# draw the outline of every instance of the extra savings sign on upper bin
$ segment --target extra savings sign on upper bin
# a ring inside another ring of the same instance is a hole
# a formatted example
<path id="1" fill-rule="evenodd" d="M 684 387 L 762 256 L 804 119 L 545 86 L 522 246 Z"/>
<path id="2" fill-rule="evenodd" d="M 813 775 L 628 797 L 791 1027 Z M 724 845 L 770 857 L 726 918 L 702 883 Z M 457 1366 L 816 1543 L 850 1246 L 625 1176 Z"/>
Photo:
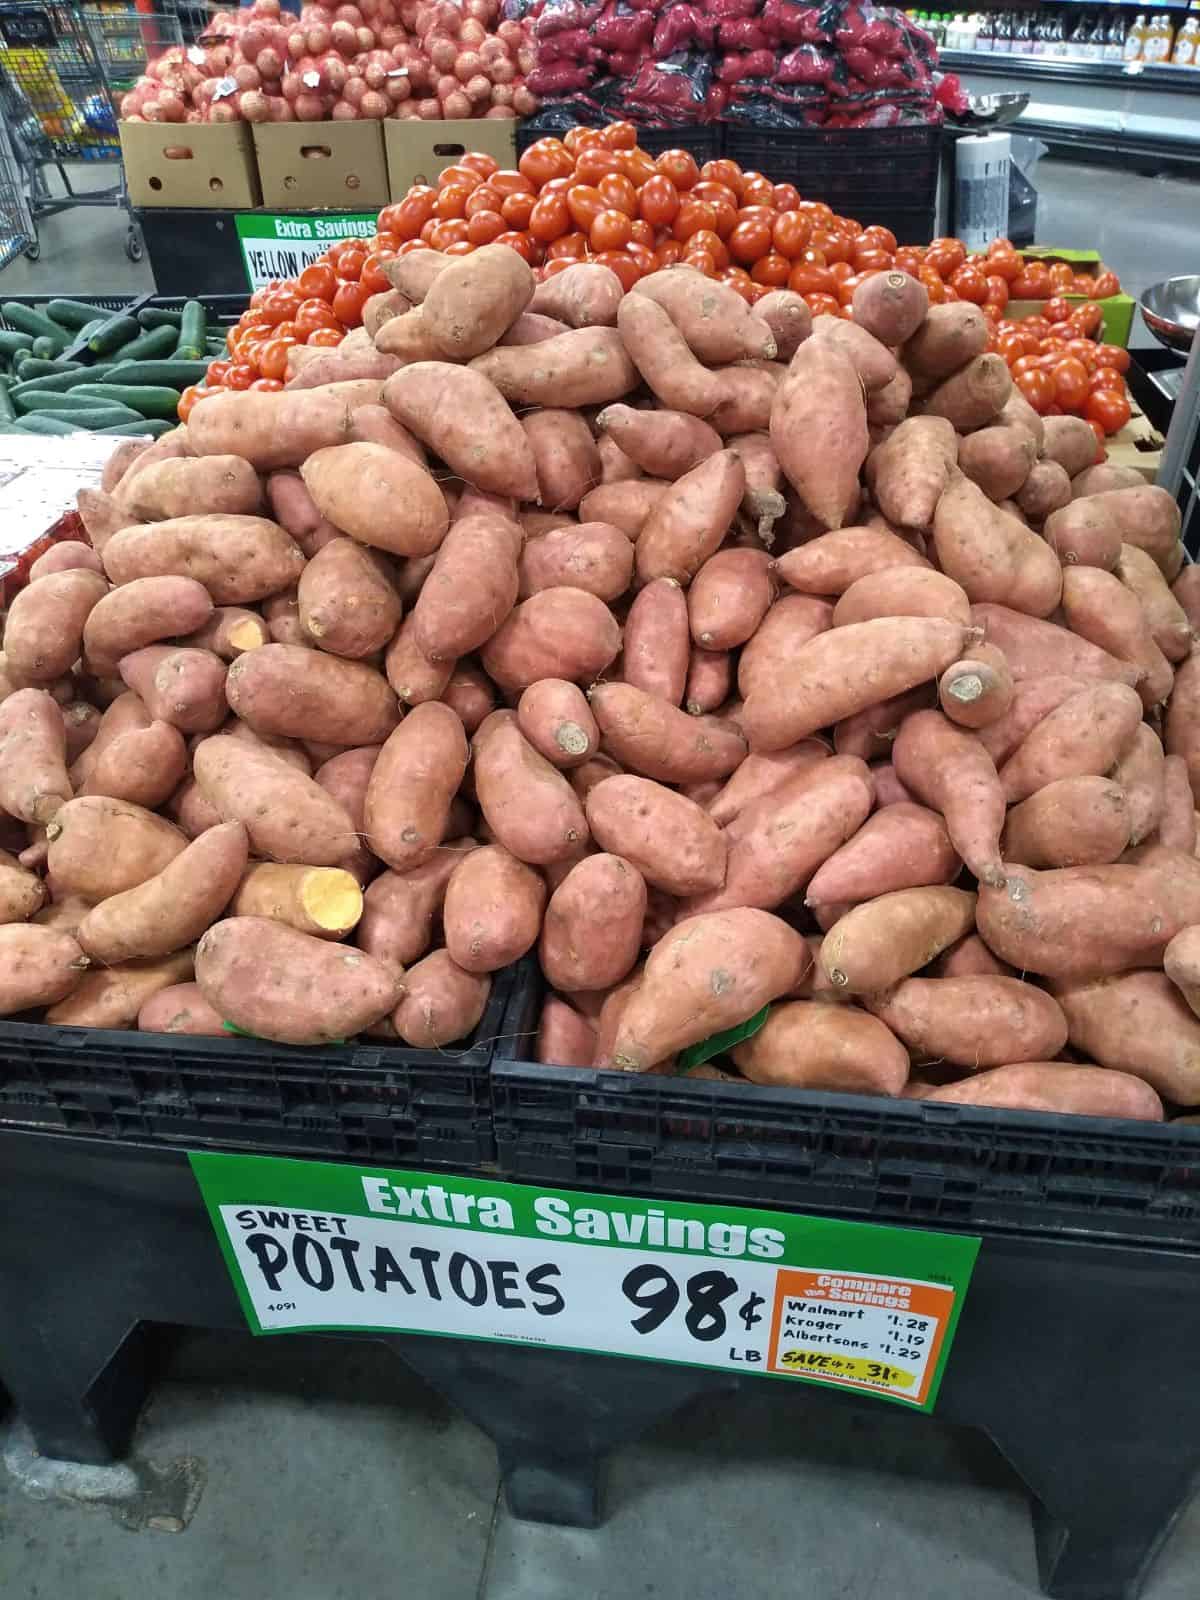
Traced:
<path id="1" fill-rule="evenodd" d="M 975 1238 L 743 1208 L 657 1201 L 414 1172 L 265 1157 L 195 1152 L 190 1159 L 251 1330 L 258 1334 L 323 1330 L 414 1332 L 612 1354 L 833 1385 L 929 1411 L 934 1406 L 980 1242 Z"/>

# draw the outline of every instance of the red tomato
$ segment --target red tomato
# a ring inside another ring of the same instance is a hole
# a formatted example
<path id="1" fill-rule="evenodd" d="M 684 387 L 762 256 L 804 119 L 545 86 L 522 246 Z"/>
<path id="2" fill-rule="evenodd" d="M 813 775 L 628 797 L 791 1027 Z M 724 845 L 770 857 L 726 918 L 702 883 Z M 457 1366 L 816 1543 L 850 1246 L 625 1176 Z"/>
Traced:
<path id="1" fill-rule="evenodd" d="M 737 163 L 726 158 L 707 161 L 701 169 L 701 177 L 704 181 L 719 183 L 727 187 L 740 199 L 743 186 L 743 175 Z"/>
<path id="2" fill-rule="evenodd" d="M 577 156 L 580 151 L 588 146 L 603 143 L 602 130 L 584 127 L 576 125 L 567 131 L 563 139 L 564 144 L 573 156 Z"/>
<path id="3" fill-rule="evenodd" d="M 492 174 L 488 181 L 489 186 L 495 189 L 504 197 L 518 193 L 534 194 L 534 186 L 521 170 L 501 169 Z M 561 176 L 568 176 L 572 168 Z"/>
<path id="4" fill-rule="evenodd" d="M 744 179 L 742 196 L 744 203 L 764 206 L 774 211 L 774 184 L 761 174 L 746 173 Z"/>
<path id="5" fill-rule="evenodd" d="M 597 186 L 607 208 L 615 209 L 623 212 L 632 219 L 638 215 L 638 194 L 632 182 L 621 172 L 610 172 L 602 176 Z"/>
<path id="6" fill-rule="evenodd" d="M 439 191 L 453 185 L 462 185 L 470 189 L 478 187 L 483 180 L 482 175 L 467 166 L 460 164 L 451 164 L 439 173 L 436 186 Z"/>
<path id="7" fill-rule="evenodd" d="M 295 343 L 290 340 L 277 339 L 266 342 L 259 352 L 258 365 L 263 377 L 271 379 L 284 379 L 287 375 L 287 360 L 288 352 Z M 207 377 L 213 378 L 212 366 Z"/>
<path id="8" fill-rule="evenodd" d="M 224 386 L 231 363 L 223 360 L 216 360 L 209 363 L 205 380 L 206 384 Z"/>
<path id="9" fill-rule="evenodd" d="M 1010 291 L 1014 299 L 1039 300 L 1048 298 L 1050 291 L 1048 272 L 1043 266 L 1043 275 L 1038 275 L 1034 270 L 1038 263 L 1023 265 L 1019 275 L 1010 282 Z"/>
<path id="10" fill-rule="evenodd" d="M 537 188 L 554 177 L 566 177 L 574 170 L 575 160 L 562 141 L 554 138 L 542 138 L 527 148 L 518 162 L 519 173 Z"/>
<path id="11" fill-rule="evenodd" d="M 1111 435 L 1119 431 L 1130 420 L 1131 407 L 1128 395 L 1106 388 L 1097 390 L 1088 396 L 1084 404 L 1084 415 L 1087 420 L 1097 423 L 1104 429 L 1106 435 Z"/>
<path id="12" fill-rule="evenodd" d="M 574 182 L 597 186 L 601 177 L 607 175 L 624 175 L 624 161 L 621 153 L 607 149 L 601 143 L 581 148 L 575 159 Z"/>
<path id="13" fill-rule="evenodd" d="M 600 212 L 606 209 L 603 197 L 596 187 L 576 183 L 567 191 L 566 201 L 570 217 L 575 227 L 583 231 L 589 231 L 593 222 Z"/>
<path id="14" fill-rule="evenodd" d="M 983 273 L 970 266 L 963 266 L 953 273 L 949 281 L 959 298 L 981 306 L 988 300 L 988 283 Z"/>
<path id="15" fill-rule="evenodd" d="M 372 251 L 364 260 L 359 279 L 369 295 L 387 292 L 391 287 L 382 269 L 383 262 L 394 257 L 394 251 L 390 250 Z"/>
<path id="16" fill-rule="evenodd" d="M 873 249 L 879 249 L 893 256 L 898 249 L 896 237 L 890 229 L 879 225 L 871 225 L 866 228 L 861 236 L 860 243 L 867 244 Z"/>
<path id="17" fill-rule="evenodd" d="M 1089 425 L 1092 429 L 1097 441 L 1097 453 L 1094 464 L 1098 464 L 1107 459 L 1107 451 L 1105 443 L 1106 435 L 1102 425 L 1089 417 Z"/>
<path id="18" fill-rule="evenodd" d="M 323 262 L 316 262 L 303 269 L 296 284 L 300 295 L 306 302 L 317 298 L 330 302 L 337 288 L 337 275 L 332 266 Z"/>
<path id="19" fill-rule="evenodd" d="M 600 253 L 620 250 L 630 242 L 632 235 L 632 221 L 623 211 L 607 207 L 596 214 L 589 230 L 589 238 L 593 252 Z"/>
<path id="20" fill-rule="evenodd" d="M 477 174 L 485 181 L 498 171 L 498 164 L 494 158 L 482 152 L 469 152 L 460 159 L 458 164 L 460 168 L 467 169 Z"/>
<path id="21" fill-rule="evenodd" d="M 422 228 L 433 216 L 438 192 L 430 186 L 422 185 L 412 187 L 398 208 L 398 222 L 390 229 L 406 240 L 418 237 Z"/>
<path id="22" fill-rule="evenodd" d="M 657 244 L 654 251 L 657 269 L 662 269 L 676 264 L 683 258 L 683 246 L 673 239 L 669 238 L 663 242 Z"/>
<path id="23" fill-rule="evenodd" d="M 1071 322 L 1082 334 L 1089 335 L 1098 331 L 1103 323 L 1103 311 L 1099 304 L 1091 302 L 1075 307 L 1071 315 Z"/>
<path id="24" fill-rule="evenodd" d="M 638 266 L 640 274 L 644 276 L 656 270 L 657 263 L 654 250 L 632 241 L 625 248 L 625 252 Z"/>
<path id="25" fill-rule="evenodd" d="M 988 274 L 985 278 L 987 289 L 987 295 L 984 305 L 995 307 L 997 311 L 1002 312 L 1007 306 L 1009 299 L 1009 284 L 1003 277 L 993 274 Z"/>
<path id="26" fill-rule="evenodd" d="M 1052 263 L 1049 268 L 1049 278 L 1052 287 L 1057 294 L 1068 293 L 1072 291 L 1075 276 L 1072 268 L 1067 263 Z"/>
<path id="27" fill-rule="evenodd" d="M 400 207 L 399 203 L 393 203 L 386 206 L 379 212 L 377 220 L 377 228 L 379 232 L 399 233 Z"/>
<path id="28" fill-rule="evenodd" d="M 617 121 L 608 125 L 600 131 L 600 138 L 606 148 L 612 150 L 631 150 L 637 145 L 637 130 L 633 124 L 628 121 Z"/>
<path id="29" fill-rule="evenodd" d="M 308 335 L 304 342 L 310 347 L 331 348 L 339 346 L 344 337 L 344 331 L 340 326 L 336 328 L 322 326 L 317 328 Z"/>
<path id="30" fill-rule="evenodd" d="M 1052 324 L 1064 323 L 1070 318 L 1071 308 L 1067 301 L 1061 297 L 1056 296 L 1046 301 L 1042 313 L 1048 322 Z"/>
<path id="31" fill-rule="evenodd" d="M 300 305 L 294 318 L 299 336 L 307 336 L 317 329 L 338 327 L 339 322 L 330 305 L 323 300 L 314 297 L 304 300 Z"/>
<path id="32" fill-rule="evenodd" d="M 923 264 L 918 271 L 918 279 L 925 287 L 931 304 L 940 304 L 946 302 L 947 294 L 945 283 L 938 271 L 928 266 Z"/>
<path id="33" fill-rule="evenodd" d="M 468 219 L 479 211 L 488 210 L 499 212 L 505 196 L 490 184 L 482 184 L 470 192 L 463 213 Z"/>
<path id="34" fill-rule="evenodd" d="M 655 173 L 641 188 L 638 198 L 638 204 L 641 217 L 656 228 L 670 226 L 674 221 L 680 208 L 679 193 L 669 178 Z"/>
<path id="35" fill-rule="evenodd" d="M 196 385 L 186 387 L 181 394 L 177 409 L 179 420 L 185 424 L 196 404 L 209 393 L 224 392 L 223 387 L 218 384 L 209 389 L 204 389 Z M 208 378 L 206 374 L 206 383 Z"/>
<path id="36" fill-rule="evenodd" d="M 682 242 L 686 242 L 696 233 L 702 230 L 711 232 L 715 231 L 716 213 L 715 208 L 707 202 L 693 199 L 689 196 L 682 200 L 679 211 L 672 226 L 673 237 Z"/>
<path id="37" fill-rule="evenodd" d="M 593 258 L 601 265 L 608 267 L 618 276 L 626 293 L 632 289 L 642 274 L 638 263 L 630 256 L 622 251 L 615 250 L 602 252 Z"/>
<path id="38" fill-rule="evenodd" d="M 492 210 L 481 210 L 476 212 L 467 219 L 467 240 L 474 247 L 492 243 L 506 231 L 507 225 L 500 212 Z"/>
<path id="39" fill-rule="evenodd" d="M 369 295 L 367 289 L 359 282 L 348 282 L 341 285 L 335 295 L 332 307 L 335 316 L 347 329 L 361 326 L 363 307 Z"/>
<path id="40" fill-rule="evenodd" d="M 855 244 L 847 235 L 830 232 L 815 232 L 812 236 L 812 245 L 822 251 L 830 265 L 839 260 L 852 264 Z"/>
<path id="41" fill-rule="evenodd" d="M 774 250 L 791 261 L 798 260 L 809 243 L 812 231 L 809 220 L 796 211 L 784 211 L 776 219 L 770 234 Z"/>
<path id="42" fill-rule="evenodd" d="M 639 147 L 622 151 L 622 170 L 638 190 L 650 179 L 658 174 L 653 157 Z"/>
<path id="43" fill-rule="evenodd" d="M 284 386 L 283 382 L 277 379 L 267 378 L 258 378 L 250 386 L 251 391 L 264 392 L 281 392 Z"/>
<path id="44" fill-rule="evenodd" d="M 1021 275 L 1023 268 L 1021 258 L 1014 252 L 998 252 L 988 256 L 986 264 L 986 276 L 1001 276 L 1010 286 Z"/>
<path id="45" fill-rule="evenodd" d="M 656 245 L 655 231 L 647 221 L 635 217 L 631 226 L 631 241 L 652 250 Z"/>
<path id="46" fill-rule="evenodd" d="M 1074 357 L 1067 355 L 1058 361 L 1052 371 L 1056 401 L 1065 411 L 1072 412 L 1078 410 L 1087 398 L 1089 387 L 1089 374 L 1084 364 Z"/>
<path id="47" fill-rule="evenodd" d="M 816 295 L 831 300 L 835 306 L 841 303 L 836 299 L 838 286 L 831 269 L 823 265 L 801 262 L 791 267 L 787 280 L 787 287 L 804 297 L 816 315 L 812 297 Z"/>
<path id="48" fill-rule="evenodd" d="M 944 280 L 948 280 L 953 273 L 964 264 L 966 256 L 965 248 L 959 240 L 950 238 L 940 238 L 933 241 L 926 250 L 924 261 L 926 265 L 937 271 Z"/>
<path id="49" fill-rule="evenodd" d="M 439 251 L 445 251 L 451 244 L 469 241 L 469 225 L 464 217 L 435 222 L 428 241 L 432 248 Z"/>
<path id="50" fill-rule="evenodd" d="M 1027 318 L 1021 321 L 1019 325 L 1022 331 L 1035 340 L 1035 351 L 1041 340 L 1048 336 L 1050 332 L 1050 325 L 1045 318 L 1039 315 Z"/>
<path id="51" fill-rule="evenodd" d="M 856 242 L 852 259 L 855 272 L 891 270 L 893 264 L 893 257 L 891 253 L 876 248 L 864 247 L 861 239 Z"/>
<path id="52" fill-rule="evenodd" d="M 694 158 L 687 150 L 671 149 L 660 153 L 655 162 L 656 171 L 671 180 L 677 190 L 690 190 L 700 179 L 700 171 Z"/>
<path id="53" fill-rule="evenodd" d="M 766 221 L 751 220 L 738 222 L 728 237 L 727 244 L 731 257 L 737 262 L 750 265 L 771 251 L 772 243 L 772 229 Z"/>
<path id="54" fill-rule="evenodd" d="M 785 182 L 773 185 L 773 207 L 780 213 L 795 211 L 800 202 L 799 192 L 793 184 Z"/>
<path id="55" fill-rule="evenodd" d="M 811 313 L 814 318 L 822 314 L 840 315 L 842 307 L 836 297 L 826 293 L 818 292 L 814 293 L 806 293 L 804 297 Z"/>
<path id="56" fill-rule="evenodd" d="M 535 201 L 535 197 L 531 194 L 518 192 L 507 196 L 501 204 L 500 211 L 503 218 L 511 230 L 519 231 L 528 227 Z"/>
<path id="57" fill-rule="evenodd" d="M 435 216 L 442 220 L 465 218 L 467 201 L 469 200 L 471 191 L 466 185 L 452 184 L 439 191 L 435 207 Z"/>
<path id="58" fill-rule="evenodd" d="M 479 247 L 468 238 L 455 241 L 445 246 L 443 253 L 450 256 L 462 256 L 472 254 Z"/>
<path id="59" fill-rule="evenodd" d="M 257 365 L 246 362 L 239 362 L 231 366 L 225 380 L 226 386 L 234 391 L 244 391 L 249 389 L 251 385 L 260 375 Z"/>
<path id="60" fill-rule="evenodd" d="M 493 243 L 507 246 L 517 251 L 531 266 L 537 262 L 539 248 L 538 244 L 528 233 L 516 231 L 509 231 L 499 236 Z"/>
<path id="61" fill-rule="evenodd" d="M 713 278 L 717 277 L 717 265 L 710 253 L 702 249 L 692 250 L 689 245 L 685 250 L 682 259 L 685 265 L 689 265 L 707 277 Z"/>
<path id="62" fill-rule="evenodd" d="M 566 234 L 570 229 L 572 221 L 565 196 L 560 192 L 540 196 L 531 209 L 527 225 L 529 231 L 535 239 L 548 243 Z M 498 231 L 504 231 L 502 225 Z"/>
<path id="63" fill-rule="evenodd" d="M 590 253 L 588 238 L 583 232 L 573 231 L 547 245 L 547 261 L 560 263 L 559 270 L 573 262 L 587 260 Z"/>
<path id="64" fill-rule="evenodd" d="M 1037 370 L 1028 370 L 1013 374 L 1016 385 L 1027 401 L 1039 414 L 1043 414 L 1054 401 L 1055 395 L 1054 380 L 1048 372 Z"/>
<path id="65" fill-rule="evenodd" d="M 861 273 L 854 273 L 838 279 L 838 294 L 840 303 L 843 307 L 851 305 L 854 293 L 858 286 L 875 274 L 869 271 Z M 831 270 L 836 272 L 836 268 Z"/>
<path id="66" fill-rule="evenodd" d="M 1129 369 L 1130 363 L 1130 355 L 1128 350 L 1118 346 L 1103 344 L 1095 347 L 1095 355 L 1098 366 L 1111 367 L 1122 373 L 1126 373 Z"/>
<path id="67" fill-rule="evenodd" d="M 1106 298 L 1120 293 L 1120 281 L 1116 274 L 1109 271 L 1104 271 L 1097 275 L 1093 281 L 1090 292 L 1091 298 L 1096 299 Z"/>

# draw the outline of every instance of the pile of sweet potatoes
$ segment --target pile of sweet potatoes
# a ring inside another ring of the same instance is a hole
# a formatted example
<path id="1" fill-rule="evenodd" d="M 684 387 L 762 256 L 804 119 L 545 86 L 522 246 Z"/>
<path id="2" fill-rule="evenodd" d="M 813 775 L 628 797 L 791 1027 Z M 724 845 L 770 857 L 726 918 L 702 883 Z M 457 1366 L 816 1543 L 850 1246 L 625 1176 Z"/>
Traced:
<path id="1" fill-rule="evenodd" d="M 535 949 L 550 990 L 530 1052 L 546 1062 L 670 1073 L 682 1050 L 768 1011 L 766 1022 L 699 1071 L 779 1085 L 1140 1118 L 1200 1105 L 1200 657 L 1192 653 L 1200 605 L 1170 496 L 1096 460 L 1095 436 L 1078 418 L 1040 419 L 1021 401 L 974 305 L 928 306 L 922 285 L 898 272 L 875 275 L 857 289 L 852 320 L 817 317 L 785 290 L 748 307 L 735 292 L 684 267 L 652 274 L 627 295 L 603 266 L 575 265 L 539 284 L 518 255 L 495 245 L 458 258 L 417 250 L 387 264 L 395 287 L 368 304 L 365 329 L 334 352 L 302 351 L 284 392 L 218 394 L 161 441 L 120 446 L 100 490 L 79 495 L 88 541 L 55 546 L 10 608 L 0 673 L 0 1013 L 80 1026 L 252 1034 L 304 1044 L 371 1036 L 448 1046 L 476 1027 L 495 972 Z"/>

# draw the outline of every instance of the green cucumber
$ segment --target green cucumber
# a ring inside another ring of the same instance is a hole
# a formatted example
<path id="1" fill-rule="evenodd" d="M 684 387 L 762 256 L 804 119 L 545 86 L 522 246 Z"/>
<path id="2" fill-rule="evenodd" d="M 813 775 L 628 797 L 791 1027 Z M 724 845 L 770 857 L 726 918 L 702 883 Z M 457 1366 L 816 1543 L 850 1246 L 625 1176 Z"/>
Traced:
<path id="1" fill-rule="evenodd" d="M 60 353 L 63 347 L 61 342 L 43 335 L 38 335 L 34 340 L 32 348 L 32 355 L 37 359 L 51 361 Z"/>
<path id="2" fill-rule="evenodd" d="M 78 332 L 77 340 L 87 340 L 108 322 L 109 318 L 105 315 L 94 319 Z"/>
<path id="3" fill-rule="evenodd" d="M 171 327 L 163 327 L 144 332 L 122 347 L 120 353 L 123 360 L 132 360 L 164 358 L 174 355 L 178 339 L 178 330 Z"/>
<path id="4" fill-rule="evenodd" d="M 189 299 L 182 311 L 177 353 L 181 359 L 198 359 L 204 355 L 206 338 L 206 314 L 204 306 L 198 301 Z"/>
<path id="5" fill-rule="evenodd" d="M 15 412 L 7 381 L 0 379 L 0 422 L 8 423 L 15 420 Z"/>
<path id="6" fill-rule="evenodd" d="M 80 367 L 75 371 L 59 372 L 48 376 L 26 378 L 22 375 L 21 380 L 12 391 L 15 401 L 19 404 L 25 393 L 66 392 L 82 384 L 96 382 L 106 377 L 111 365 L 99 363 L 91 367 Z"/>
<path id="7" fill-rule="evenodd" d="M 100 435 L 126 437 L 148 435 L 153 438 L 157 438 L 171 430 L 173 424 L 158 418 L 134 423 L 125 423 L 93 430 Z"/>
<path id="8" fill-rule="evenodd" d="M 145 419 L 124 405 L 95 404 L 86 407 L 59 410 L 40 409 L 22 418 L 22 426 L 31 423 L 42 417 L 54 418 L 70 423 L 75 430 L 94 431 L 104 427 L 133 423 L 144 424 Z"/>
<path id="9" fill-rule="evenodd" d="M 66 346 L 67 336 L 63 328 L 43 314 L 17 302 L 0 303 L 0 313 L 13 328 L 30 335 L 32 339 L 43 337 L 53 340 L 59 351 Z"/>
<path id="10" fill-rule="evenodd" d="M 88 348 L 96 355 L 111 354 L 141 334 L 142 330 L 136 320 L 122 312 L 110 317 L 88 338 Z"/>
<path id="11" fill-rule="evenodd" d="M 97 405 L 124 404 L 103 399 L 81 397 L 74 391 L 26 390 L 15 398 L 15 404 L 23 411 L 47 410 L 52 412 L 94 409 Z"/>
<path id="12" fill-rule="evenodd" d="M 132 362 L 120 361 L 113 365 L 106 379 L 108 383 L 161 385 L 178 389 L 201 382 L 207 372 L 208 360 L 148 360 Z"/>
<path id="13" fill-rule="evenodd" d="M 79 420 L 69 422 L 46 413 L 39 413 L 23 418 L 16 426 L 16 431 L 29 434 L 59 435 L 87 431 Z"/>
<path id="14" fill-rule="evenodd" d="M 20 378 L 23 383 L 40 378 L 48 378 L 68 375 L 73 372 L 86 370 L 80 362 L 65 360 L 61 357 L 50 360 L 40 358 L 30 354 L 25 355 L 21 363 Z"/>
<path id="15" fill-rule="evenodd" d="M 171 387 L 125 385 L 119 381 L 81 385 L 71 391 L 70 398 L 96 402 L 124 404 L 143 416 L 176 419 L 181 392 Z"/>
<path id="16" fill-rule="evenodd" d="M 179 330 L 182 312 L 152 307 L 145 307 L 137 313 L 137 319 L 143 328 L 149 330 L 165 327 L 170 327 Z"/>
<path id="17" fill-rule="evenodd" d="M 96 318 L 97 306 L 69 299 L 56 298 L 49 301 L 44 308 L 47 315 L 64 328 L 77 332 Z"/>
<path id="18" fill-rule="evenodd" d="M 33 342 L 33 335 L 22 330 L 12 329 L 2 329 L 0 333 L 0 356 L 14 358 L 17 354 L 31 350 Z"/>

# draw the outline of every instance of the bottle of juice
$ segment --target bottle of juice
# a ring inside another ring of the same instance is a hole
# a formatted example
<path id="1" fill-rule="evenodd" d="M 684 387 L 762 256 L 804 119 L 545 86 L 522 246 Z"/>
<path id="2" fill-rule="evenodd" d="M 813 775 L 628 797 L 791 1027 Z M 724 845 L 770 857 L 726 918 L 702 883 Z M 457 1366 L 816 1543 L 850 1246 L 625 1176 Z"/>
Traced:
<path id="1" fill-rule="evenodd" d="M 1172 65 L 1195 66 L 1200 45 L 1200 23 L 1194 18 L 1189 17 L 1177 36 L 1171 58 Z"/>
<path id="2" fill-rule="evenodd" d="M 1170 60 L 1173 42 L 1173 31 L 1169 16 L 1165 13 L 1160 13 L 1152 22 L 1147 38 L 1144 50 L 1144 56 L 1148 63 L 1161 64 Z"/>
<path id="3" fill-rule="evenodd" d="M 1145 14 L 1139 13 L 1126 34 L 1124 50 L 1124 60 L 1128 63 L 1143 59 L 1148 30 Z"/>

